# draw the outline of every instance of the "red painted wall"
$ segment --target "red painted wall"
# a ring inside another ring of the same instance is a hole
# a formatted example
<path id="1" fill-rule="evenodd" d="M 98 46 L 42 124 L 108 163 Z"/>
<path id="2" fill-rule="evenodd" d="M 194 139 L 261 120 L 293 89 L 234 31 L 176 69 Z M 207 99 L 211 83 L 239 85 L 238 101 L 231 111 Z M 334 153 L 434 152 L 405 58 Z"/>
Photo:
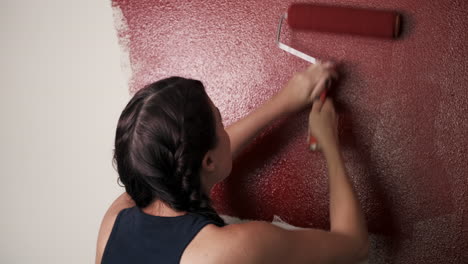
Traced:
<path id="1" fill-rule="evenodd" d="M 401 38 L 395 41 L 351 36 L 292 31 L 286 27 L 283 32 L 284 42 L 315 57 L 342 62 L 341 81 L 336 87 L 333 95 L 342 118 L 341 137 L 348 170 L 363 206 L 372 236 L 370 263 L 468 263 L 468 86 L 468 0 L 448 1 L 403 0 L 381 1 L 362 0 L 346 1 L 342 0 L 329 3 L 360 7 L 397 10 L 403 15 L 403 32 Z M 113 5 L 120 8 L 129 28 L 119 31 L 120 39 L 128 40 L 133 76 L 131 82 L 132 92 L 153 81 L 173 75 L 195 78 L 203 81 L 211 98 L 221 111 L 226 125 L 238 120 L 279 90 L 295 72 L 306 67 L 307 63 L 277 48 L 274 41 L 279 17 L 288 7 L 290 1 L 157 1 L 145 0 L 135 1 L 113 0 Z M 328 194 L 325 162 L 321 154 L 308 152 L 305 142 L 308 110 L 274 124 L 259 136 L 249 148 L 235 161 L 232 174 L 227 180 L 214 188 L 212 193 L 218 212 L 245 218 L 271 220 L 274 214 L 296 226 L 326 228 L 328 224 Z"/>

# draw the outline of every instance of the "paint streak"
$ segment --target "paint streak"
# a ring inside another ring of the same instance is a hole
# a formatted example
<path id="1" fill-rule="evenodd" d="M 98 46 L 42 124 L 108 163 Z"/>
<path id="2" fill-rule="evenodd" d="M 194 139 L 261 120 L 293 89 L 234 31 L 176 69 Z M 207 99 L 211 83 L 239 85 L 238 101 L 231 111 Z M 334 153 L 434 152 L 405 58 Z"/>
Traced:
<path id="1" fill-rule="evenodd" d="M 282 41 L 312 56 L 342 62 L 342 79 L 333 92 L 342 118 L 341 136 L 346 164 L 364 209 L 372 237 L 370 263 L 468 263 L 468 150 L 468 91 L 468 59 L 468 2 L 463 0 L 442 1 L 404 0 L 387 1 L 354 0 L 344 3 L 350 6 L 400 11 L 403 16 L 403 29 L 401 38 L 395 41 L 352 36 L 284 30 Z M 203 81 L 212 100 L 221 110 L 226 126 L 237 121 L 279 90 L 294 72 L 306 67 L 307 63 L 278 49 L 274 43 L 276 26 L 280 15 L 286 11 L 289 3 L 282 1 L 183 1 L 135 1 L 113 0 L 113 6 L 121 10 L 127 25 L 125 32 L 133 75 L 130 84 L 132 93 L 151 81 L 174 75 L 196 78 Z M 275 214 L 294 226 L 328 228 L 328 198 L 326 164 L 320 153 L 309 153 L 305 144 L 307 111 L 277 122 L 257 137 L 254 141 L 234 163 L 233 172 L 227 180 L 215 187 L 212 196 L 219 213 L 245 218 L 271 220 Z M 326 3 L 344 4 L 342 1 L 333 0 Z"/>

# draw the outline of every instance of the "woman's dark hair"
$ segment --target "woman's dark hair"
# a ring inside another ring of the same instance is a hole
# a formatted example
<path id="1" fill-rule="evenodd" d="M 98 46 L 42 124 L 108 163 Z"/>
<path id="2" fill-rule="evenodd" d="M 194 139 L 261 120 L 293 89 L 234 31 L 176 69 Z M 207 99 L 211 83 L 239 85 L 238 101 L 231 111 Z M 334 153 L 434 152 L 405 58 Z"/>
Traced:
<path id="1" fill-rule="evenodd" d="M 120 179 L 126 190 L 138 207 L 145 208 L 156 200 L 161 200 L 175 210 L 191 212 L 203 215 L 213 220 L 219 225 L 225 225 L 223 220 L 212 207 L 210 197 L 202 190 L 201 179 L 199 174 L 203 158 L 207 151 L 216 147 L 218 143 L 216 132 L 216 120 L 204 87 L 200 81 L 178 77 L 172 77 L 149 84 L 135 94 L 125 108 L 120 116 L 116 132 L 114 158 Z"/>

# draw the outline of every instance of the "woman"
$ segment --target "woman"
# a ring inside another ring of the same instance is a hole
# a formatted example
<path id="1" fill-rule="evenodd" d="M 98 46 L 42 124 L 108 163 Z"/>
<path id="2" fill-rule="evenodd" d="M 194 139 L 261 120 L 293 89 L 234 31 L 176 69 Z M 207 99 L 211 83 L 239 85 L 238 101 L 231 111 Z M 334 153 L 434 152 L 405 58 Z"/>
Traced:
<path id="1" fill-rule="evenodd" d="M 327 99 L 324 104 L 314 99 L 330 77 L 335 74 L 331 63 L 318 63 L 295 75 L 284 88 L 259 108 L 225 130 L 220 112 L 207 95 L 201 82 L 177 77 L 168 78 L 149 85 L 135 94 L 121 114 L 116 132 L 114 156 L 120 180 L 125 186 L 126 191 L 110 206 L 103 219 L 98 237 L 96 263 L 237 263 L 351 263 L 365 259 L 368 251 L 368 236 L 362 212 L 351 184 L 346 174 L 338 144 L 336 115 L 331 100 Z M 211 206 L 209 195 L 211 188 L 230 174 L 233 160 L 244 147 L 266 126 L 278 118 L 297 112 L 312 104 L 310 133 L 320 142 L 329 168 L 330 206 L 330 231 L 312 229 L 286 230 L 263 221 L 226 225 Z"/>

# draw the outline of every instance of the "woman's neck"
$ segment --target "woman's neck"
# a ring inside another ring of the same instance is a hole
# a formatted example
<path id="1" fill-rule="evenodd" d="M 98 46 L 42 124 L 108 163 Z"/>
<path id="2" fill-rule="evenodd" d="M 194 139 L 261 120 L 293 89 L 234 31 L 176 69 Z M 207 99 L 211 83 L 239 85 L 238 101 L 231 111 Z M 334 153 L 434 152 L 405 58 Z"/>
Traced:
<path id="1" fill-rule="evenodd" d="M 184 215 L 187 213 L 185 212 L 180 212 L 173 209 L 169 206 L 163 202 L 159 200 L 156 200 L 148 206 L 142 209 L 143 212 L 150 215 L 168 217 L 172 217 Z"/>

